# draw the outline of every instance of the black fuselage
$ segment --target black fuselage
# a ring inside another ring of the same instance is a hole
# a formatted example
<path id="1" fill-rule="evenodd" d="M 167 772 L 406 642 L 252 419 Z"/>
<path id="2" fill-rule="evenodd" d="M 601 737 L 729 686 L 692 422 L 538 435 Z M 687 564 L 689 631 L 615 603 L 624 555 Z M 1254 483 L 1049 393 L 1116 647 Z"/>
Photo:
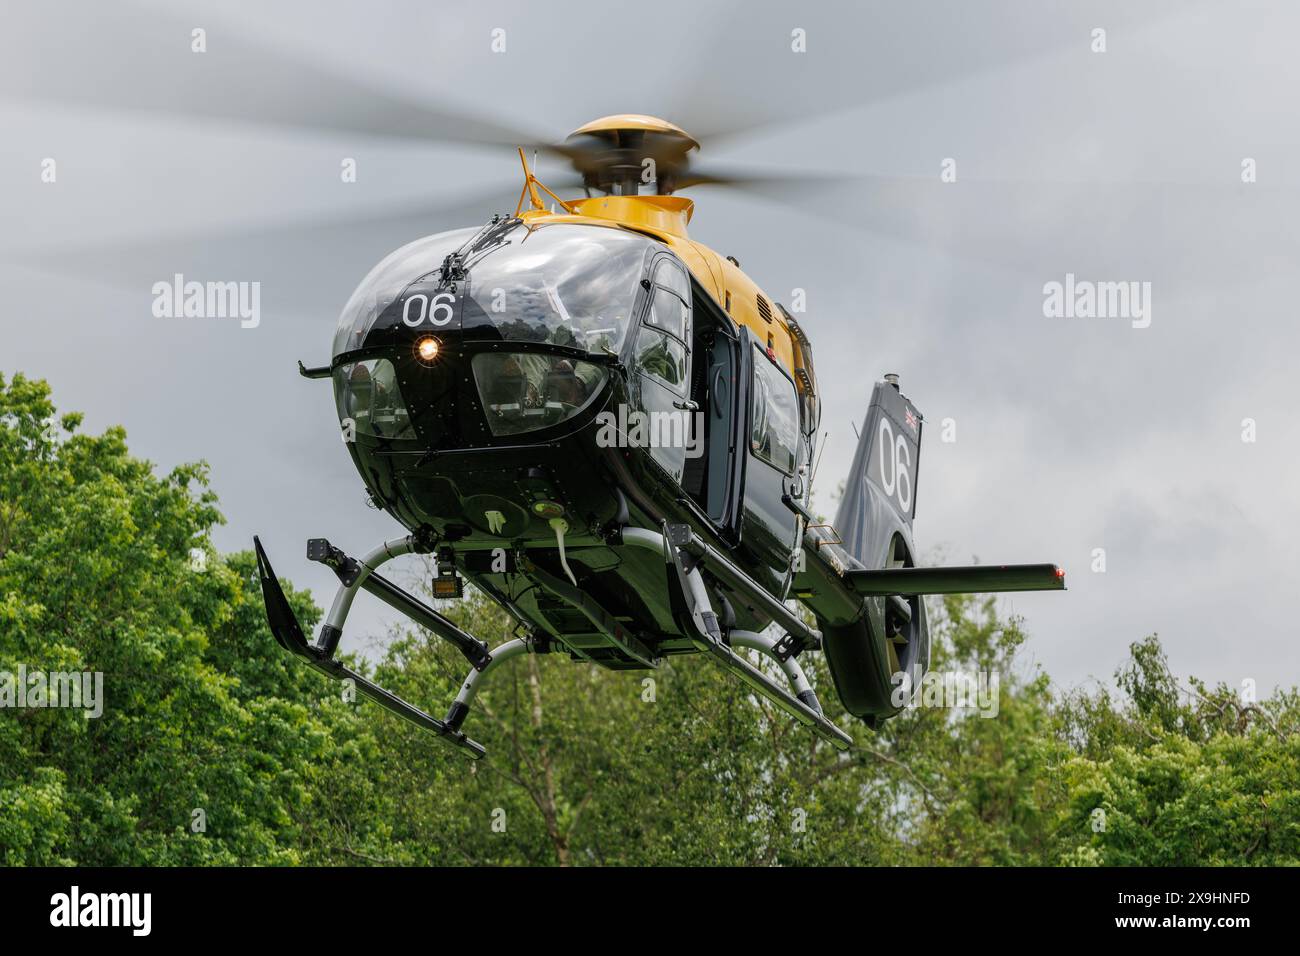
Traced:
<path id="1" fill-rule="evenodd" d="M 674 394 L 636 331 L 648 324 L 661 259 L 677 260 L 658 244 L 647 250 L 620 351 L 597 353 L 571 345 L 511 338 L 512 329 L 482 306 L 486 296 L 467 294 L 468 282 L 434 271 L 413 281 L 373 319 L 360 347 L 343 350 L 333 360 L 335 391 L 351 455 L 375 502 L 426 541 L 430 549 L 450 556 L 462 574 L 533 627 L 575 654 L 612 667 L 643 666 L 609 643 L 574 607 L 531 582 L 519 564 L 530 561 L 553 576 L 564 577 L 555 522 L 563 521 L 566 558 L 578 585 L 658 656 L 694 650 L 665 587 L 665 560 L 650 551 L 616 547 L 621 528 L 686 524 L 776 597 L 784 600 L 791 585 L 791 562 L 802 528 L 797 514 L 783 499 L 807 450 L 801 442 L 783 471 L 754 449 L 750 363 L 769 361 L 743 328 L 739 331 L 697 292 L 683 332 L 687 371 Z M 770 618 L 724 590 L 717 595 L 735 627 L 761 631 Z M 637 436 L 628 424 L 657 414 L 681 428 Z M 429 301 L 440 303 L 439 324 L 411 322 Z M 436 337 L 436 358 L 421 358 L 418 343 Z"/>

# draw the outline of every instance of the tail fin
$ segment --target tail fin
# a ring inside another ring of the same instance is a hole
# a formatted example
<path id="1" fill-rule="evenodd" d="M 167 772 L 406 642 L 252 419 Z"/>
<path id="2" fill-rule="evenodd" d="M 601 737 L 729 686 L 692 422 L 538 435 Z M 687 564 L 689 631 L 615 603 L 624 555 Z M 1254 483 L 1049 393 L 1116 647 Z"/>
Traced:
<path id="1" fill-rule="evenodd" d="M 891 375 L 875 386 L 834 524 L 842 539 L 844 548 L 866 568 L 880 568 L 893 534 L 901 530 L 908 539 L 916 507 L 916 496 L 923 417 L 900 392 L 896 376 Z"/>
<path id="2" fill-rule="evenodd" d="M 865 593 L 856 592 L 853 575 L 915 566 L 911 524 L 915 512 L 922 416 L 900 392 L 895 375 L 875 385 L 834 525 L 845 560 L 834 582 L 857 598 L 832 606 L 828 595 L 814 596 L 812 603 L 823 633 L 823 647 L 835 686 L 846 710 L 872 724 L 899 712 L 911 697 L 910 689 L 929 666 L 929 633 L 924 602 L 919 597 L 864 588 Z M 914 680 L 903 691 L 900 676 Z M 837 588 L 825 587 L 828 594 L 838 595 Z"/>
<path id="3" fill-rule="evenodd" d="M 911 525 L 915 514 L 922 416 L 900 392 L 896 376 L 886 376 L 874 389 L 834 526 L 840 537 L 838 555 L 834 543 L 825 540 L 826 529 L 810 529 L 806 549 L 822 560 L 806 565 L 816 572 L 806 575 L 802 599 L 814 610 L 823 633 L 823 648 L 836 689 L 847 711 L 874 725 L 904 708 L 928 668 L 930 654 L 928 624 L 923 594 L 1063 589 L 1062 570 L 1051 564 L 948 568 L 917 568 Z M 841 590 L 851 593 L 860 603 L 845 597 Z"/>

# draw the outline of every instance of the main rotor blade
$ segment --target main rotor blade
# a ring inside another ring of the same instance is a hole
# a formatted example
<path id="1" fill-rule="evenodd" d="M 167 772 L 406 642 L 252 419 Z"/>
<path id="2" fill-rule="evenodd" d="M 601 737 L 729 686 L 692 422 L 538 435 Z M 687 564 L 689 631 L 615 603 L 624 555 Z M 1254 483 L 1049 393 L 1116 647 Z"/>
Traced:
<path id="1" fill-rule="evenodd" d="M 693 60 L 657 105 L 653 100 L 645 107 L 682 127 L 701 143 L 704 156 L 730 140 L 747 139 L 785 127 L 971 79 L 1040 58 L 1049 59 L 1071 49 L 1086 49 L 1092 29 L 1103 22 L 1112 36 L 1130 34 L 1172 17 L 1195 16 L 1200 4 L 1160 0 L 1140 4 L 1117 3 L 1099 11 L 1094 4 L 1024 3 L 1002 10 L 961 0 L 915 0 L 909 3 L 804 4 L 794 11 L 787 6 L 737 2 L 713 18 L 716 27 L 691 49 Z M 735 69 L 737 61 L 761 68 Z"/>
<path id="2" fill-rule="evenodd" d="M 191 24 L 154 9 L 126 15 L 117 5 L 88 0 L 64 0 L 56 17 L 42 4 L 24 4 L 6 11 L 4 31 L 0 31 L 0 92 L 9 97 L 112 109 L 225 120 L 292 128 L 476 145 L 525 145 L 548 149 L 545 139 L 483 116 L 434 106 L 369 85 L 290 52 L 259 43 L 231 29 L 211 38 L 211 48 L 199 56 L 190 51 Z"/>
<path id="3" fill-rule="evenodd" d="M 741 186 L 745 193 L 800 213 L 884 239 L 923 246 L 959 260 L 1023 275 L 1040 284 L 1071 272 L 1083 278 L 1168 281 L 1173 290 L 1187 291 L 1277 278 L 1300 253 L 1300 238 L 1288 214 L 1296 199 L 1295 190 L 1261 185 L 1154 182 L 1070 182 L 964 179 L 946 184 L 938 177 L 816 174 L 803 180 L 784 174 L 729 172 L 720 175 L 721 187 Z M 1159 237 L 1159 245 L 1143 243 L 1142 236 Z M 708 190 L 711 176 L 703 175 L 698 185 Z"/>
<path id="4" fill-rule="evenodd" d="M 262 224 L 160 236 L 52 246 L 22 254 L 9 253 L 6 258 L 33 270 L 90 279 L 148 298 L 153 282 L 170 281 L 175 274 L 203 281 L 254 280 L 262 282 L 267 301 L 296 312 L 335 315 L 369 268 L 395 249 L 424 235 L 485 224 L 493 214 L 513 214 L 519 197 L 518 185 L 511 184 L 449 199 L 418 200 L 375 211 L 373 207 L 335 217 Z"/>
<path id="5" fill-rule="evenodd" d="M 822 190 L 837 186 L 851 188 L 873 178 L 856 174 L 825 173 L 814 171 L 790 171 L 758 170 L 709 164 L 695 167 L 675 180 L 677 190 L 702 185 L 774 192 L 784 187 L 798 193 L 809 190 Z"/>

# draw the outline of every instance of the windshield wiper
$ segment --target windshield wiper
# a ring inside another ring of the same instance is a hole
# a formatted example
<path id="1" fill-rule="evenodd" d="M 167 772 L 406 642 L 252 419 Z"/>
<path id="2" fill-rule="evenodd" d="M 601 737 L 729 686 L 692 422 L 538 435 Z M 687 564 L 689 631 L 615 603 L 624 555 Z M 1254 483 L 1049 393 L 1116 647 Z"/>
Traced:
<path id="1" fill-rule="evenodd" d="M 483 228 L 454 253 L 448 255 L 443 264 L 443 282 L 460 281 L 467 277 L 469 269 L 492 252 L 506 245 L 506 235 L 523 221 L 519 219 L 495 216 Z"/>

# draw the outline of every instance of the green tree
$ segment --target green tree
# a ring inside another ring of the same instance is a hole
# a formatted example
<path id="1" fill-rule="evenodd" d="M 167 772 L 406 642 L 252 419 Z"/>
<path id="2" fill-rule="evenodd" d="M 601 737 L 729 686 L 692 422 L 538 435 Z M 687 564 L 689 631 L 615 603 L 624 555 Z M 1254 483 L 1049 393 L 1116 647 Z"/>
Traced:
<path id="1" fill-rule="evenodd" d="M 1106 696 L 1100 702 L 1076 696 L 1062 707 L 1062 716 L 1081 752 L 1063 769 L 1071 791 L 1067 818 L 1078 832 L 1086 819 L 1092 824 L 1089 838 L 1077 843 L 1071 861 L 1115 865 L 1296 865 L 1300 860 L 1300 701 L 1293 689 L 1256 704 L 1224 684 L 1211 690 L 1194 679 L 1183 689 L 1172 674 L 1158 640 L 1153 636 L 1132 645 L 1130 660 L 1115 675 L 1126 698 L 1114 707 Z"/>
<path id="2" fill-rule="evenodd" d="M 804 663 L 830 717 L 853 731 L 857 745 L 839 754 L 699 655 L 672 659 L 655 672 L 609 672 L 550 652 L 503 664 L 482 689 L 465 729 L 489 749 L 478 763 L 367 702 L 346 700 L 341 687 L 283 653 L 268 632 L 251 554 L 215 555 L 209 533 L 221 520 L 203 465 L 183 465 L 164 474 L 130 455 L 120 427 L 93 438 L 79 433 L 79 415 L 56 416 L 46 384 L 20 376 L 0 381 L 0 677 L 19 671 L 90 671 L 104 674 L 104 713 L 94 720 L 73 709 L 0 710 L 0 860 L 6 864 L 999 865 L 1288 864 L 1300 858 L 1300 696 L 1290 689 L 1256 703 L 1229 688 L 1177 682 L 1155 637 L 1136 642 L 1108 687 L 1061 689 L 1018 656 L 1026 639 L 1020 620 L 1000 615 L 996 601 L 953 596 L 931 604 L 934 671 L 998 675 L 997 715 L 927 705 L 910 708 L 874 733 L 843 713 L 820 654 Z M 469 666 L 454 649 L 416 628 L 398 628 L 375 662 L 352 658 L 351 665 L 436 714 L 452 699 Z M 472 591 L 446 611 L 493 646 L 509 638 L 513 624 L 497 606 Z M 309 595 L 282 582 L 304 628 L 321 617 Z"/>
<path id="3" fill-rule="evenodd" d="M 104 713 L 95 720 L 74 709 L 7 709 L 0 717 L 0 846 L 7 863 L 166 864 L 299 862 L 312 842 L 294 826 L 301 806 L 315 794 L 315 776 L 340 761 L 356 714 L 320 703 L 320 692 L 267 645 L 246 556 L 225 563 L 212 553 L 208 533 L 221 520 L 202 465 L 180 466 L 160 478 L 149 463 L 130 457 L 120 427 L 93 438 L 77 433 L 80 416 L 56 418 L 46 384 L 18 376 L 0 383 L 0 672 L 86 671 L 103 673 Z M 317 613 L 303 594 L 294 599 L 307 620 Z"/>

